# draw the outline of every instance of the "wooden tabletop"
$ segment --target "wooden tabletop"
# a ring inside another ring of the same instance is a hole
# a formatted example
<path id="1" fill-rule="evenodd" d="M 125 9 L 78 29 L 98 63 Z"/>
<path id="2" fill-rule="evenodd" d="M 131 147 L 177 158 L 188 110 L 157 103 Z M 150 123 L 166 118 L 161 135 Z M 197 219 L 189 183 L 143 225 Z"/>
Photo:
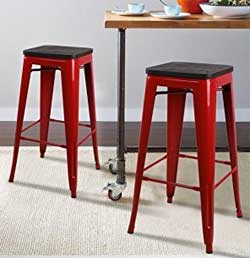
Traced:
<path id="1" fill-rule="evenodd" d="M 175 28 L 190 28 L 219 29 L 250 29 L 250 17 L 238 19 L 218 19 L 203 14 L 201 15 L 192 15 L 187 18 L 179 20 L 167 20 L 151 17 L 149 14 L 139 17 L 120 16 L 107 11 L 105 14 L 105 28 L 123 28 L 121 29 L 136 28 L 146 29 L 148 28 L 152 29 L 170 28 L 168 29 Z"/>

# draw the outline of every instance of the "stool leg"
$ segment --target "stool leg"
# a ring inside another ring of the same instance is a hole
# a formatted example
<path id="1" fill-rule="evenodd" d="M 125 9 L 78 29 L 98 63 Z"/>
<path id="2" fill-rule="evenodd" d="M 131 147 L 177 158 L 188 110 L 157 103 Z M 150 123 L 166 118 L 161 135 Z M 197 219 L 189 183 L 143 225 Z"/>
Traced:
<path id="1" fill-rule="evenodd" d="M 77 181 L 78 159 L 78 134 L 79 112 L 79 66 L 76 65 L 74 60 L 70 60 L 72 61 L 68 61 L 66 65 L 62 67 L 62 79 L 63 101 L 64 110 L 65 128 L 66 136 L 67 156 L 68 170 L 69 184 L 72 198 L 76 198 L 77 186 Z"/>
<path id="2" fill-rule="evenodd" d="M 183 122 L 185 105 L 186 97 L 186 94 L 168 94 L 168 107 L 167 140 L 168 151 L 167 166 L 167 181 L 172 183 L 176 183 L 178 164 L 181 141 Z M 167 191 L 168 203 L 172 203 L 172 199 L 174 195 L 176 187 L 173 185 L 167 185 Z M 169 88 L 169 91 L 174 91 L 174 89 Z"/>
<path id="3" fill-rule="evenodd" d="M 42 69 L 41 74 L 41 82 L 40 103 L 40 142 L 41 140 L 40 147 L 40 155 L 43 159 L 46 151 L 47 145 L 46 143 L 48 139 L 49 123 L 51 111 L 52 99 L 54 84 L 55 74 L 55 70 L 51 70 L 47 71 Z M 45 67 L 40 67 L 43 68 L 47 68 Z"/>
<path id="4" fill-rule="evenodd" d="M 32 64 L 31 63 L 27 58 L 24 58 L 23 68 L 22 75 L 20 93 L 18 111 L 17 121 L 15 137 L 14 149 L 12 165 L 11 171 L 9 179 L 9 182 L 13 182 L 14 180 L 16 167 L 18 156 L 20 143 L 22 130 L 23 123 L 25 111 L 26 104 L 27 100 L 28 90 L 30 80 Z"/>
<path id="5" fill-rule="evenodd" d="M 94 79 L 94 75 L 93 64 L 92 62 L 86 65 L 85 66 L 85 70 L 84 68 L 85 74 L 86 83 L 88 100 L 89 109 L 89 113 L 91 125 L 91 129 L 93 133 L 92 136 L 92 141 L 94 154 L 96 166 L 96 169 L 100 169 L 100 165 L 98 151 L 97 133 L 96 116 L 95 98 Z"/>
<path id="6" fill-rule="evenodd" d="M 140 140 L 138 155 L 138 158 L 136 174 L 135 184 L 132 210 L 130 222 L 128 230 L 128 233 L 133 234 L 134 232 L 135 223 L 138 210 L 140 196 L 141 188 L 143 177 L 144 168 L 146 156 L 149 137 L 150 133 L 150 129 L 155 101 L 156 91 L 157 86 L 151 77 L 147 79 L 145 96 L 144 101 L 143 115 L 141 127 Z"/>
<path id="7" fill-rule="evenodd" d="M 236 168 L 237 169 L 233 175 L 232 177 L 233 181 L 233 186 L 234 190 L 235 202 L 237 211 L 237 215 L 240 219 L 243 215 L 242 212 L 240 199 L 239 184 L 238 162 L 237 151 L 237 134 L 236 130 L 235 111 L 234 102 L 233 89 L 233 85 L 231 84 L 224 88 L 223 93 L 224 104 L 226 120 L 227 128 L 228 140 L 230 152 L 230 157 L 232 165 L 231 164 L 232 170 Z"/>
<path id="8" fill-rule="evenodd" d="M 216 128 L 216 86 L 213 82 L 209 81 L 202 81 L 200 86 L 194 89 L 194 100 L 195 116 L 197 139 L 198 154 L 199 176 L 200 184 L 201 204 L 204 240 L 205 244 L 207 253 L 213 253 L 214 223 L 214 196 L 215 162 L 215 150 Z"/>

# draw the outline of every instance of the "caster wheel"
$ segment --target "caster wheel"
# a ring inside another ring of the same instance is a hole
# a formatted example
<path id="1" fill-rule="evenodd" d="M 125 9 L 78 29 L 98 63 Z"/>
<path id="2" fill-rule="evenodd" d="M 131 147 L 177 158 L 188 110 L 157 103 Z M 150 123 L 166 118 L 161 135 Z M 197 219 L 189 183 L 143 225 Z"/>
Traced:
<path id="1" fill-rule="evenodd" d="M 114 175 L 117 175 L 117 173 L 114 169 L 114 165 L 113 164 L 109 164 L 109 168 L 110 172 Z"/>
<path id="2" fill-rule="evenodd" d="M 113 195 L 113 191 L 111 190 L 109 190 L 108 193 L 109 200 L 110 199 L 113 201 L 119 201 L 122 197 L 122 193 L 120 193 L 120 194 L 115 196 Z"/>

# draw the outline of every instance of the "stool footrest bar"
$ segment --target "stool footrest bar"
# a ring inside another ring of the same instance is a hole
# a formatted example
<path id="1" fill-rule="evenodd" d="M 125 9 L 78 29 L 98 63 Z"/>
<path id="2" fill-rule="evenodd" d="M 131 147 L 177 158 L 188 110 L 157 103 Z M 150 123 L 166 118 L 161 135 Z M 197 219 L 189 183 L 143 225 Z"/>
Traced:
<path id="1" fill-rule="evenodd" d="M 35 122 L 26 127 L 27 128 L 22 129 L 21 133 L 22 131 L 22 133 L 30 129 L 40 123 L 40 120 L 39 120 Z"/>
<path id="2" fill-rule="evenodd" d="M 66 145 L 53 143 L 51 142 L 43 141 L 32 138 L 21 136 L 20 138 L 21 140 L 33 142 L 38 143 L 44 143 L 48 145 L 59 147 L 64 148 L 66 148 Z"/>
<path id="3" fill-rule="evenodd" d="M 232 171 L 228 172 L 224 177 L 215 184 L 214 189 L 218 188 L 223 182 L 235 173 L 236 173 L 237 169 L 237 167 L 235 167 Z"/>
<path id="4" fill-rule="evenodd" d="M 63 148 L 67 148 L 67 145 L 63 144 L 58 144 L 46 141 L 43 141 L 36 139 L 28 137 L 21 136 L 20 138 L 21 140 L 33 142 L 38 143 L 43 143 L 49 145 Z M 89 137 L 96 132 L 96 129 L 95 129 L 92 131 L 86 136 L 78 143 L 78 146 L 82 145 Z"/>
<path id="5" fill-rule="evenodd" d="M 144 172 L 150 169 L 161 162 L 162 161 L 166 159 L 167 159 L 168 155 L 167 153 L 166 155 L 165 155 L 154 162 L 150 164 L 144 168 Z M 182 158 L 187 158 L 195 160 L 198 160 L 198 157 L 190 155 L 183 154 L 179 154 L 179 157 Z M 230 167 L 231 163 L 230 161 L 215 160 L 215 162 L 220 164 L 229 165 Z"/>
<path id="6" fill-rule="evenodd" d="M 43 143 L 49 145 L 58 147 L 67 148 L 67 145 L 63 144 L 58 144 L 50 142 L 44 141 L 39 140 L 37 139 L 26 137 L 21 135 L 20 139 L 26 141 L 28 141 L 38 143 Z M 77 146 L 79 146 L 83 144 L 92 134 L 96 133 L 96 128 L 95 128 L 80 141 Z M 39 121 L 34 122 L 25 128 L 20 131 L 23 133 L 35 126 L 41 122 L 41 120 L 37 120 Z M 49 119 L 50 122 L 62 123 L 62 124 L 66 123 L 64 121 L 55 119 Z M 82 127 L 90 128 L 91 130 L 91 125 L 82 123 L 77 124 Z"/>
<path id="7" fill-rule="evenodd" d="M 37 120 L 39 121 L 34 122 L 28 126 L 22 129 L 21 133 L 22 131 L 22 133 L 25 132 L 35 126 L 41 122 L 41 120 Z M 77 124 L 81 127 L 91 128 L 91 126 L 92 125 L 83 123 L 79 123 Z M 64 124 L 65 122 L 61 120 L 53 119 L 49 119 L 50 122 L 60 123 Z"/>
<path id="8" fill-rule="evenodd" d="M 96 129 L 93 130 L 86 136 L 78 143 L 78 146 L 82 145 L 90 136 L 96 132 Z"/>
<path id="9" fill-rule="evenodd" d="M 156 183 L 168 185 L 174 185 L 181 188 L 190 189 L 196 191 L 200 191 L 200 187 L 186 185 L 184 184 L 174 183 L 158 179 L 147 177 L 144 176 L 143 179 L 145 181 L 155 182 Z"/>
<path id="10" fill-rule="evenodd" d="M 53 119 L 51 118 L 50 120 L 51 122 L 60 123 L 64 124 L 65 122 L 63 120 Z M 78 125 L 84 127 L 91 128 L 91 125 L 90 124 L 78 123 Z"/>
<path id="11" fill-rule="evenodd" d="M 196 191 L 200 191 L 200 187 L 186 185 L 184 184 L 175 183 L 166 181 L 164 180 L 152 178 L 150 177 L 145 177 L 144 175 L 143 180 L 146 181 L 154 182 L 156 183 L 168 185 L 176 185 L 174 186 L 179 187 L 189 189 Z M 231 171 L 229 172 L 221 179 L 214 185 L 214 189 L 218 188 L 223 182 L 231 176 L 237 171 L 237 167 L 236 167 Z"/>
<path id="12" fill-rule="evenodd" d="M 190 155 L 183 154 L 179 154 L 179 157 L 182 158 L 188 158 L 196 160 L 198 160 L 198 157 Z M 215 162 L 220 164 L 229 165 L 230 167 L 231 163 L 230 161 L 215 160 Z"/>
<path id="13" fill-rule="evenodd" d="M 148 170 L 154 166 L 158 164 L 162 161 L 166 159 L 167 159 L 167 154 L 165 155 L 159 159 L 149 165 L 148 166 L 144 168 L 144 172 Z"/>

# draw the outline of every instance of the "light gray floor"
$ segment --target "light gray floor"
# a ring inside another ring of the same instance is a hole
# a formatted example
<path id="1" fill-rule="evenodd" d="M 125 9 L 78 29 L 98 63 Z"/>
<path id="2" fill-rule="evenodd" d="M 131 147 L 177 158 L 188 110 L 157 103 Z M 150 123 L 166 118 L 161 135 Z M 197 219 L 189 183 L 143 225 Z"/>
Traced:
<path id="1" fill-rule="evenodd" d="M 151 183 L 144 183 L 135 234 L 130 236 L 126 233 L 130 215 L 135 169 L 137 154 L 129 154 L 127 158 L 128 187 L 121 202 L 115 203 L 111 202 L 101 190 L 104 184 L 115 179 L 104 166 L 100 172 L 94 169 L 92 149 L 81 149 L 79 155 L 79 169 L 78 200 L 72 200 L 69 196 L 65 155 L 65 151 L 53 148 L 49 149 L 46 159 L 42 160 L 39 156 L 38 148 L 22 148 L 17 169 L 16 184 L 7 183 L 12 153 L 12 148 L 0 148 L 0 254 L 9 257 L 17 255 L 30 256 L 63 256 L 75 255 L 79 257 L 109 255 L 137 255 L 169 256 L 174 255 L 187 258 L 192 257 L 206 257 L 202 238 L 199 194 L 188 190 L 178 189 L 173 204 L 166 204 L 165 186 Z M 249 258 L 250 254 L 249 242 L 250 236 L 250 154 L 244 153 L 239 155 L 240 161 L 242 203 L 244 210 L 245 219 L 236 219 L 231 180 L 229 180 L 216 191 L 216 201 L 214 257 Z M 178 181 L 198 185 L 196 162 L 185 159 L 181 161 Z M 149 174 L 161 178 L 165 178 L 165 162 L 151 170 Z M 102 163 L 115 154 L 114 149 L 104 149 L 100 151 Z M 229 168 L 219 165 L 216 170 L 219 179 Z M 155 160 L 160 154 L 149 154 L 148 162 Z M 227 159 L 227 154 L 219 154 L 218 158 Z"/>

